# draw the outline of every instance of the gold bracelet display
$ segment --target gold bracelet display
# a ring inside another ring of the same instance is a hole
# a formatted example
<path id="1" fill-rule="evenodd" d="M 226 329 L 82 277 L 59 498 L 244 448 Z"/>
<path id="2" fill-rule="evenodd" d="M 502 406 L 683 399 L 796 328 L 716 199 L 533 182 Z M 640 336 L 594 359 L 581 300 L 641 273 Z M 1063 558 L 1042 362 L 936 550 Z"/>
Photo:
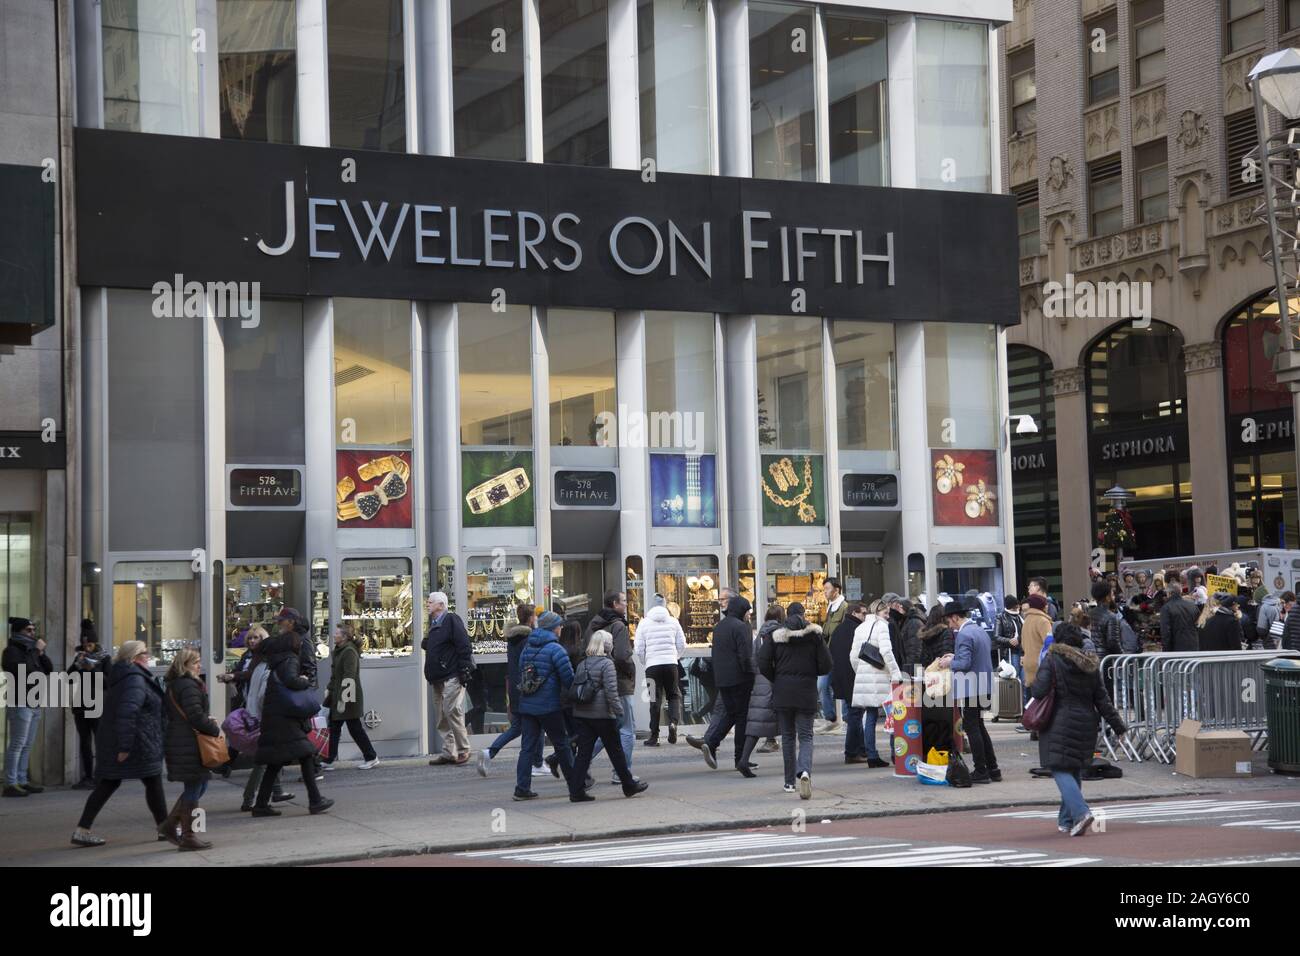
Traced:
<path id="1" fill-rule="evenodd" d="M 811 523 L 818 518 L 816 508 L 806 502 L 813 490 L 813 480 L 811 456 L 804 456 L 803 486 L 798 495 L 788 499 L 780 497 L 769 486 L 765 477 L 761 481 L 765 496 L 774 504 L 783 508 L 797 508 L 800 521 L 804 523 Z M 790 457 L 785 457 L 769 466 L 769 471 L 783 492 L 798 485 L 798 478 Z"/>
<path id="2" fill-rule="evenodd" d="M 338 481 L 336 488 L 337 503 L 337 516 L 340 521 L 347 521 L 359 518 L 367 521 L 375 517 L 384 506 L 405 496 L 409 489 L 410 466 L 400 455 L 391 455 L 367 461 L 357 469 L 357 474 L 363 481 L 369 481 L 383 474 L 383 480 L 368 490 L 351 497 L 357 486 L 349 475 Z"/>

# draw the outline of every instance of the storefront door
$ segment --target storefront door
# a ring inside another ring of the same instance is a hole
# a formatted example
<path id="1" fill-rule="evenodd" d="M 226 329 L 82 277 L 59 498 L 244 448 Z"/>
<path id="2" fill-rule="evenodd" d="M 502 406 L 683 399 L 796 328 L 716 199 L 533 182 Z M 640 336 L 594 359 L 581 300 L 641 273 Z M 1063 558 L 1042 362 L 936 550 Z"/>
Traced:
<path id="1" fill-rule="evenodd" d="M 464 617 L 477 667 L 476 677 L 469 690 L 471 700 L 467 710 L 467 719 L 471 733 L 480 733 L 508 723 L 505 631 L 518 623 L 518 604 L 537 605 L 533 556 L 524 554 L 499 554 L 494 556 L 470 555 L 465 559 L 466 577 L 466 600 Z M 439 742 L 434 738 L 432 745 L 438 748 Z"/>
<path id="2" fill-rule="evenodd" d="M 601 555 L 555 555 L 552 560 L 551 573 L 552 603 L 562 608 L 565 617 L 578 619 L 584 628 L 591 617 L 601 608 L 604 589 L 604 561 Z"/>
<path id="3" fill-rule="evenodd" d="M 857 553 L 843 555 L 840 579 L 846 601 L 868 603 L 880 597 L 885 591 L 884 559 L 880 553 Z"/>
<path id="4" fill-rule="evenodd" d="M 245 633 L 254 624 L 260 624 L 271 636 L 277 632 L 275 618 L 286 605 L 292 606 L 293 582 L 293 567 L 290 559 L 263 559 L 231 558 L 225 566 L 225 606 L 223 630 L 226 666 L 230 666 L 242 655 L 246 646 Z"/>

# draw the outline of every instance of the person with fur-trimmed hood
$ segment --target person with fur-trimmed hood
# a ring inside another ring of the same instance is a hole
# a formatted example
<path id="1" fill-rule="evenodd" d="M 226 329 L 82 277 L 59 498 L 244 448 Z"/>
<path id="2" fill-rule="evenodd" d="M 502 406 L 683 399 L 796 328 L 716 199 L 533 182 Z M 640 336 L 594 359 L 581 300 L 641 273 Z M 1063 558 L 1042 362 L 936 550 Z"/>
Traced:
<path id="1" fill-rule="evenodd" d="M 1040 765 L 1051 771 L 1063 800 L 1058 815 L 1058 830 L 1073 836 L 1084 835 L 1091 826 L 1094 818 L 1082 796 L 1081 771 L 1094 754 L 1100 717 L 1105 719 L 1121 737 L 1127 730 L 1102 686 L 1098 661 L 1082 651 L 1083 635 L 1075 625 L 1063 623 L 1056 630 L 1054 638 L 1038 670 L 1031 691 L 1033 698 L 1042 700 L 1054 687 L 1054 703 L 1050 723 L 1039 735 Z"/>
<path id="2" fill-rule="evenodd" d="M 785 775 L 784 791 L 789 793 L 798 792 L 802 800 L 810 799 L 812 794 L 811 777 L 813 750 L 813 721 L 819 705 L 817 678 L 832 671 L 832 660 L 820 627 L 805 620 L 803 605 L 796 602 L 789 606 L 783 626 L 773 631 L 771 642 L 764 642 L 759 651 L 759 671 L 772 683 L 773 705 L 782 735 L 782 752 Z M 797 756 L 795 748 L 796 735 L 798 740 Z"/>

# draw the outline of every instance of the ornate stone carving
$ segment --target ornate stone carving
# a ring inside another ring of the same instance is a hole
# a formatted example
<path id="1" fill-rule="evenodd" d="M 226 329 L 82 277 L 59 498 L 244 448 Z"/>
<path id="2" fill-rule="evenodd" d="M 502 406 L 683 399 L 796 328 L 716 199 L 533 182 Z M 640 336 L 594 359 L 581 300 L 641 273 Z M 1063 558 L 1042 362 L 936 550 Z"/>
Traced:
<path id="1" fill-rule="evenodd" d="M 1119 127 L 1119 104 L 1111 104 L 1094 110 L 1085 114 L 1085 158 L 1090 160 L 1110 154 L 1119 149 L 1121 142 L 1121 133 Z"/>
<path id="2" fill-rule="evenodd" d="M 1015 186 L 1038 180 L 1036 132 L 1008 140 L 1008 157 L 1011 185 Z"/>
<path id="3" fill-rule="evenodd" d="M 1253 52 L 1224 63 L 1222 67 L 1223 89 L 1223 113 L 1229 114 L 1253 108 L 1252 96 L 1247 86 L 1248 75 L 1262 56 L 1262 52 Z"/>
<path id="4" fill-rule="evenodd" d="M 1219 235 L 1240 230 L 1263 227 L 1265 223 L 1263 216 L 1263 199 L 1258 197 L 1248 197 L 1231 201 L 1214 208 L 1212 216 L 1214 235 Z"/>
<path id="5" fill-rule="evenodd" d="M 1185 150 L 1195 148 L 1209 133 L 1209 126 L 1208 121 L 1204 120 L 1199 112 L 1188 109 L 1181 114 L 1178 133 L 1176 139 Z"/>
<path id="6" fill-rule="evenodd" d="M 1049 160 L 1049 171 L 1046 178 L 1046 183 L 1051 190 L 1058 193 L 1062 192 L 1068 185 L 1073 175 L 1073 170 L 1068 157 L 1061 155 L 1054 155 Z"/>
<path id="7" fill-rule="evenodd" d="M 1083 390 L 1084 376 L 1084 368 L 1077 367 L 1055 369 L 1052 374 L 1052 395 L 1062 395 L 1078 393 Z"/>
<path id="8" fill-rule="evenodd" d="M 1132 115 L 1133 129 L 1132 136 L 1134 144 L 1138 144 L 1161 138 L 1166 135 L 1166 91 L 1163 85 L 1132 97 Z"/>
<path id="9" fill-rule="evenodd" d="M 1138 226 L 1114 235 L 1084 241 L 1078 244 L 1077 267 L 1079 271 L 1168 251 L 1167 232 L 1169 226 L 1165 223 Z"/>
<path id="10" fill-rule="evenodd" d="M 1033 0 L 1013 0 L 1013 20 L 1006 25 L 1006 49 L 1012 50 L 1034 39 L 1034 5 Z"/>
<path id="11" fill-rule="evenodd" d="M 1222 345 L 1217 342 L 1206 342 L 1184 346 L 1184 353 L 1185 369 L 1187 373 L 1203 372 L 1222 368 Z"/>
<path id="12" fill-rule="evenodd" d="M 1027 286 L 1036 285 L 1038 282 L 1038 265 L 1039 259 L 1036 255 L 1020 259 L 1020 286 Z"/>

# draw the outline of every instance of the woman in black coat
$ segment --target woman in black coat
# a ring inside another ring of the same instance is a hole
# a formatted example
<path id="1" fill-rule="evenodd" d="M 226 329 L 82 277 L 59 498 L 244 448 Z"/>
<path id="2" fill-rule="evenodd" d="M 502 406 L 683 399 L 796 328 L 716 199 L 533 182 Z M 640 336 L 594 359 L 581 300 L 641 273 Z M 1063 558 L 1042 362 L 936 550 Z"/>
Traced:
<path id="1" fill-rule="evenodd" d="M 89 795 L 71 842 L 79 846 L 101 846 L 106 841 L 90 832 L 96 817 L 124 779 L 140 779 L 144 785 L 147 804 L 157 826 L 168 816 L 162 779 L 163 761 L 163 689 L 148 667 L 150 658 L 146 643 L 139 641 L 126 641 L 119 648 L 107 676 L 106 698 L 96 734 L 96 787 Z"/>
<path id="2" fill-rule="evenodd" d="M 1235 598 L 1220 591 L 1210 598 L 1199 622 L 1201 651 L 1241 651 L 1243 644 L 1243 631 L 1237 616 Z"/>
<path id="3" fill-rule="evenodd" d="M 1102 686 L 1098 660 L 1083 651 L 1083 635 L 1075 625 L 1064 623 L 1057 627 L 1053 641 L 1039 668 L 1031 690 L 1031 697 L 1041 700 L 1055 687 L 1053 711 L 1047 728 L 1039 731 L 1040 765 L 1051 771 L 1062 797 L 1062 803 L 1058 816 L 1058 829 L 1073 836 L 1084 835 L 1091 826 L 1094 818 L 1082 796 L 1081 771 L 1093 756 L 1099 728 L 1099 716 L 1104 718 L 1121 737 L 1127 730 Z"/>
<path id="4" fill-rule="evenodd" d="M 298 763 L 309 795 L 309 811 L 313 814 L 325 812 L 333 805 L 333 800 L 322 797 L 315 779 L 315 749 L 308 737 L 310 730 L 310 718 L 295 717 L 285 711 L 282 695 L 284 689 L 295 691 L 308 689 L 311 681 L 301 673 L 300 655 L 302 635 L 291 630 L 263 640 L 262 649 L 270 674 L 262 708 L 261 729 L 254 763 L 266 766 L 252 813 L 255 817 L 280 816 L 280 811 L 271 807 L 271 796 L 282 768 L 289 763 Z"/>
<path id="5" fill-rule="evenodd" d="M 951 751 L 954 720 L 952 701 L 927 702 L 923 695 L 922 702 L 922 746 L 924 754 L 928 756 L 930 750 Z M 928 667 L 936 660 L 955 652 L 954 636 L 944 617 L 944 605 L 940 602 L 932 608 L 920 632 L 921 653 L 919 661 L 923 669 Z"/>
<path id="6" fill-rule="evenodd" d="M 791 603 L 783 626 L 774 631 L 770 642 L 764 641 L 758 652 L 759 671 L 772 683 L 772 699 L 783 741 L 782 751 L 785 775 L 784 791 L 793 793 L 797 789 L 802 799 L 811 799 L 811 771 L 813 751 L 813 720 L 819 705 L 817 678 L 832 671 L 832 661 L 820 627 L 805 621 L 803 605 Z M 796 734 L 798 739 L 797 757 L 795 750 Z"/>
<path id="7" fill-rule="evenodd" d="M 184 791 L 159 829 L 159 835 L 171 841 L 184 851 L 208 849 L 212 845 L 196 836 L 193 826 L 194 816 L 212 773 L 203 765 L 196 734 L 219 738 L 221 732 L 220 727 L 208 713 L 208 694 L 204 683 L 200 677 L 201 655 L 192 648 L 183 648 L 174 658 L 166 676 L 167 702 L 167 723 L 165 741 L 165 755 L 169 781 L 185 784 Z"/>

